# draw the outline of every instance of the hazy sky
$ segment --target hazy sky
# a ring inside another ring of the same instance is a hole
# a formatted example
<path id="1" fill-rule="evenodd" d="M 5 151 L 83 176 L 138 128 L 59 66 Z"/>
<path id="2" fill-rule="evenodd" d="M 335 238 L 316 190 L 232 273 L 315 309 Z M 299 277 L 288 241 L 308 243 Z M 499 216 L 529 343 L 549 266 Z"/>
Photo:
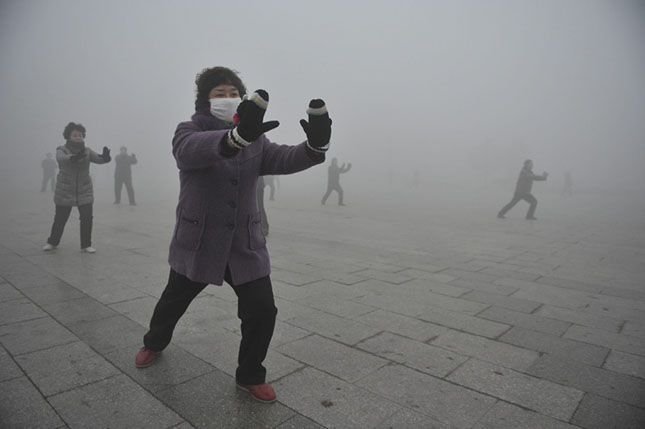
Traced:
<path id="1" fill-rule="evenodd" d="M 534 158 L 536 173 L 546 169 L 558 181 L 569 168 L 578 187 L 639 190 L 645 180 L 645 1 L 544 0 L 452 1 L 178 1 L 1 0 L 0 7 L 0 74 L 1 178 L 40 175 L 39 164 L 45 153 L 64 143 L 61 134 L 67 121 L 81 122 L 88 128 L 87 145 L 98 151 L 105 144 L 115 153 L 122 144 L 138 155 L 141 163 L 135 175 L 140 183 L 177 183 L 170 145 L 175 126 L 193 113 L 195 74 L 203 68 L 222 65 L 238 70 L 248 89 L 265 88 L 271 97 L 267 118 L 281 120 L 281 126 L 267 135 L 272 141 L 297 144 L 305 137 L 298 123 L 310 98 L 325 98 L 333 120 L 332 155 L 354 164 L 354 179 L 367 185 L 391 175 L 403 177 L 418 169 L 422 181 L 457 181 L 492 184 L 514 180 L 524 158 Z M 307 174 L 324 177 L 324 168 Z"/>

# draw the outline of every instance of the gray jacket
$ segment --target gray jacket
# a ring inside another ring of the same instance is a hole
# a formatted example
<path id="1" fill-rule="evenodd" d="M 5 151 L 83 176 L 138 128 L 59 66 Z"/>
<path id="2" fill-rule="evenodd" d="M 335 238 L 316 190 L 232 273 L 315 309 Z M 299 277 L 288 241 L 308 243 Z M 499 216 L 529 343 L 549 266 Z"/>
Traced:
<path id="1" fill-rule="evenodd" d="M 56 205 L 65 206 L 80 206 L 93 203 L 93 186 L 89 171 L 90 162 L 98 164 L 103 164 L 107 162 L 104 159 L 91 149 L 86 147 L 82 149 L 87 156 L 76 162 L 69 160 L 74 154 L 68 145 L 58 146 L 56 152 L 56 159 L 58 163 L 59 169 L 54 197 L 54 201 Z"/>
<path id="2" fill-rule="evenodd" d="M 174 270 L 194 281 L 218 285 L 222 284 L 226 266 L 230 269 L 233 283 L 237 285 L 270 275 L 270 263 L 258 208 L 256 193 L 257 182 L 260 175 L 291 174 L 324 162 L 325 156 L 312 153 L 304 143 L 295 146 L 279 145 L 271 142 L 263 135 L 246 148 L 229 154 L 223 152 L 221 142 L 228 130 L 222 122 L 209 115 L 196 114 L 191 122 L 183 122 L 178 125 L 173 141 L 173 154 L 179 169 L 180 185 L 179 201 L 176 210 L 176 224 L 170 245 L 169 262 Z"/>
<path id="3" fill-rule="evenodd" d="M 546 177 L 542 175 L 535 175 L 529 167 L 523 167 L 520 172 L 516 187 L 515 194 L 530 194 L 532 187 L 533 181 L 542 181 L 546 180 Z"/>

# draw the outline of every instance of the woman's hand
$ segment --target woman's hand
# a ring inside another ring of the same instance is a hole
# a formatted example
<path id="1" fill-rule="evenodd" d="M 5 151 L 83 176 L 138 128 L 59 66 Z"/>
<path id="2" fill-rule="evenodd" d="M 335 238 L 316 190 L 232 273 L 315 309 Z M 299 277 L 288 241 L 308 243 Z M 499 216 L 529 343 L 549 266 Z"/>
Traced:
<path id="1" fill-rule="evenodd" d="M 238 107 L 236 115 L 236 121 L 237 125 L 229 134 L 229 138 L 231 142 L 236 148 L 241 149 L 247 146 L 257 139 L 263 134 L 279 126 L 279 121 L 273 121 L 263 122 L 265 113 L 268 106 L 269 96 L 265 90 L 257 89 L 249 98 L 242 101 Z"/>
<path id="2" fill-rule="evenodd" d="M 331 127 L 332 121 L 328 113 L 325 103 L 322 99 L 312 99 L 307 110 L 309 122 L 303 119 L 299 121 L 307 137 L 307 144 L 313 151 L 321 153 L 328 151 L 331 134 Z"/>
<path id="3" fill-rule="evenodd" d="M 100 155 L 106 163 L 110 161 L 111 160 L 110 153 L 110 149 L 108 149 L 105 145 L 103 148 L 102 154 Z"/>

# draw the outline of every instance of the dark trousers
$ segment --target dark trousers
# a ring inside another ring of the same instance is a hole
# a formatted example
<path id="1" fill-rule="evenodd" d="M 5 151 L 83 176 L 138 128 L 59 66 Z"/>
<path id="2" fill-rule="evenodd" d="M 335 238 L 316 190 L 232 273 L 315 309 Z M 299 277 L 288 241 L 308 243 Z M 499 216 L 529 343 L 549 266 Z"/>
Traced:
<path id="1" fill-rule="evenodd" d="M 339 184 L 335 185 L 328 185 L 328 186 L 327 190 L 322 199 L 321 204 L 325 204 L 332 191 L 334 190 L 338 192 L 338 204 L 343 204 L 343 190 L 340 186 Z"/>
<path id="2" fill-rule="evenodd" d="M 505 206 L 501 210 L 498 214 L 499 217 L 503 216 L 511 209 L 521 200 L 527 201 L 530 205 L 529 209 L 526 216 L 528 218 L 533 218 L 537 205 L 537 200 L 532 194 L 528 193 L 515 193 L 512 200 Z"/>
<path id="3" fill-rule="evenodd" d="M 238 316 L 241 320 L 241 328 L 242 336 L 238 356 L 238 366 L 236 372 L 236 378 L 240 383 L 254 385 L 264 383 L 266 375 L 266 370 L 262 363 L 265 358 L 273 334 L 277 312 L 274 301 L 271 282 L 268 276 L 240 285 L 232 285 L 230 272 L 227 267 L 225 278 L 226 282 L 232 286 L 238 298 Z M 144 346 L 153 351 L 161 351 L 170 343 L 175 326 L 194 298 L 205 288 L 207 284 L 192 281 L 171 269 L 167 285 L 154 310 L 150 325 L 150 329 L 144 336 Z"/>
<path id="4" fill-rule="evenodd" d="M 135 204 L 134 192 L 132 184 L 132 178 L 127 178 L 115 177 L 115 202 L 120 204 L 121 197 L 121 193 L 123 185 L 125 185 L 128 194 L 129 204 Z"/>
<path id="5" fill-rule="evenodd" d="M 44 175 L 41 188 L 41 192 L 45 192 L 47 185 L 47 183 L 51 181 L 51 190 L 55 192 L 55 176 L 51 175 Z"/>
<path id="6" fill-rule="evenodd" d="M 46 242 L 56 247 L 59 244 L 66 224 L 72 210 L 72 206 L 64 206 L 56 205 L 55 216 L 50 236 Z M 92 204 L 88 204 L 86 205 L 78 206 L 78 209 L 80 217 L 80 226 L 81 248 L 91 247 L 91 239 L 93 219 L 93 211 Z"/>

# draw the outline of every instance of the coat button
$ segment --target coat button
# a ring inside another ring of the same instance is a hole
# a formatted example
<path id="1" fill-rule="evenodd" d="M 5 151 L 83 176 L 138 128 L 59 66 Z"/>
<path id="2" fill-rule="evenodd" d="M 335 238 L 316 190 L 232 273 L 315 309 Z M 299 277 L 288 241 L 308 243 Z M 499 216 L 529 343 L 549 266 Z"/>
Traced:
<path id="1" fill-rule="evenodd" d="M 231 201 L 230 203 L 229 201 L 229 206 L 232 208 L 236 208 L 236 203 L 235 201 Z"/>
<path id="2" fill-rule="evenodd" d="M 232 185 L 236 186 L 238 183 L 237 179 L 232 179 L 231 182 Z"/>

